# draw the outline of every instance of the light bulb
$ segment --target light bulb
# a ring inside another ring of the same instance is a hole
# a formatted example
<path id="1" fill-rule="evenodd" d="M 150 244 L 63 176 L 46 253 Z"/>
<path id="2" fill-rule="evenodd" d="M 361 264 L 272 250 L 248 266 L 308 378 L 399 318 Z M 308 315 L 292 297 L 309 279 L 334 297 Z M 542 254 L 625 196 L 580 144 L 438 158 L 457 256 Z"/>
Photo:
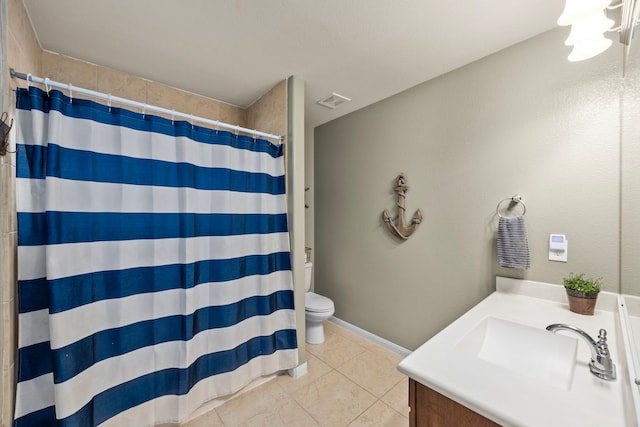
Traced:
<path id="1" fill-rule="evenodd" d="M 606 38 L 602 34 L 592 38 L 581 41 L 575 44 L 568 58 L 569 61 L 574 62 L 581 61 L 595 56 L 605 51 L 612 45 L 612 41 Z"/>
<path id="2" fill-rule="evenodd" d="M 570 25 L 577 21 L 585 18 L 586 16 L 593 15 L 598 12 L 602 11 L 610 4 L 612 0 L 566 0 L 565 9 L 557 21 L 557 24 L 563 26 Z"/>
<path id="3" fill-rule="evenodd" d="M 595 15 L 589 16 L 581 20 L 574 22 L 571 27 L 571 31 L 569 37 L 565 40 L 565 45 L 574 45 L 582 41 L 598 37 L 599 35 L 612 28 L 615 23 L 614 21 L 606 17 L 605 12 L 600 12 Z"/>

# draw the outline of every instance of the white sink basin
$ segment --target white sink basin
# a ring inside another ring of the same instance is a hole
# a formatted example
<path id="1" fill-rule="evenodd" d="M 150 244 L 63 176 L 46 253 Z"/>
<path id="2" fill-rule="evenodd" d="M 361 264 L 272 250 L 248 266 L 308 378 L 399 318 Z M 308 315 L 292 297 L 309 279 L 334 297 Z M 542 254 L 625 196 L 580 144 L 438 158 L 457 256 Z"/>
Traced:
<path id="1" fill-rule="evenodd" d="M 510 372 L 566 390 L 570 390 L 576 362 L 577 340 L 572 337 L 554 333 L 548 331 L 493 317 L 486 317 L 456 344 L 455 348 L 460 351 L 476 357 Z"/>
<path id="2" fill-rule="evenodd" d="M 573 313 L 567 307 L 566 292 L 563 286 L 517 279 L 496 278 L 496 291 L 461 316 L 422 345 L 400 362 L 397 369 L 409 377 L 500 425 L 513 426 L 578 427 L 588 425 L 614 427 L 640 427 L 640 421 L 630 390 L 633 385 L 622 373 L 628 368 L 624 343 L 619 321 L 620 298 L 616 294 L 601 292 L 598 299 L 598 306 L 593 316 L 584 316 Z M 586 342 L 574 334 L 547 332 L 544 327 L 556 323 L 573 325 L 594 337 L 601 328 L 608 330 L 607 341 L 613 361 L 618 368 L 619 378 L 615 381 L 605 381 L 592 374 L 589 368 L 591 352 Z"/>

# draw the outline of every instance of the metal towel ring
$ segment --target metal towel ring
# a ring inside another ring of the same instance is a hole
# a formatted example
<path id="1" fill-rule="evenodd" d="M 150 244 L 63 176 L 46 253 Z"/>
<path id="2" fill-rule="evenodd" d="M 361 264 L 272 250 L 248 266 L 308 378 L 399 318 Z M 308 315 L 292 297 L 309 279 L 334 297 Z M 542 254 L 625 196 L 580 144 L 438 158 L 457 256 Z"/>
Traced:
<path id="1" fill-rule="evenodd" d="M 500 213 L 500 206 L 503 202 L 508 201 L 512 204 L 522 204 L 523 208 L 522 216 L 526 215 L 526 206 L 522 199 L 522 196 L 518 195 L 514 195 L 513 197 L 504 199 L 499 202 L 496 208 L 496 213 L 498 217 L 503 218 L 503 217 Z"/>

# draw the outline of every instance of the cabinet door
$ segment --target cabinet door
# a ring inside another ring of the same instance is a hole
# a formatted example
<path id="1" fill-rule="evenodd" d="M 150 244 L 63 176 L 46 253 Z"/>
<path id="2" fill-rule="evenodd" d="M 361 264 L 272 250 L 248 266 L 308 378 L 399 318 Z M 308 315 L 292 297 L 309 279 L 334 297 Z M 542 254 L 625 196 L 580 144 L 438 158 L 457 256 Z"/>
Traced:
<path id="1" fill-rule="evenodd" d="M 440 394 L 416 381 L 409 379 L 409 404 L 411 409 L 410 416 L 410 427 L 494 427 L 499 425 L 477 413 Z"/>

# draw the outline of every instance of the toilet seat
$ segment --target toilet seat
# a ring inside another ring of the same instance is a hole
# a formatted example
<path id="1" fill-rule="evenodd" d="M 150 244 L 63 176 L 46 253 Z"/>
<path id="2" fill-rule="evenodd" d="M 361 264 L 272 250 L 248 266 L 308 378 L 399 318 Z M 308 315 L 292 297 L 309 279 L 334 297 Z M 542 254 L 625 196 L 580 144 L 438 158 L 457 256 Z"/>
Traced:
<path id="1" fill-rule="evenodd" d="M 334 304 L 332 300 L 328 298 L 321 295 L 316 294 L 312 292 L 307 292 L 305 295 L 305 310 L 312 312 L 326 312 L 334 310 Z"/>

